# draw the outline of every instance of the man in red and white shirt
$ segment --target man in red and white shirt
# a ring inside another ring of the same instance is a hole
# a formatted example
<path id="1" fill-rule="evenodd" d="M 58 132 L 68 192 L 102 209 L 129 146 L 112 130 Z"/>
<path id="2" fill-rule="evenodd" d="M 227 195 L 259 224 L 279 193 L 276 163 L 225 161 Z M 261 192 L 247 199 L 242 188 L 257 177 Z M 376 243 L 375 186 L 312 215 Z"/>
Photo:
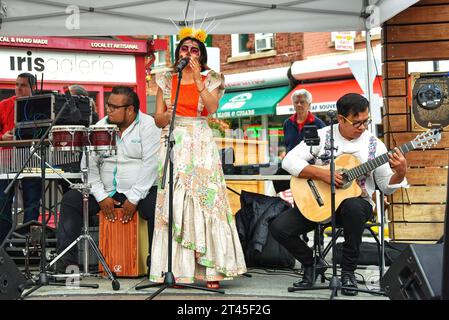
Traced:
<path id="1" fill-rule="evenodd" d="M 21 97 L 32 96 L 36 81 L 35 77 L 29 73 L 22 73 L 17 76 L 15 87 L 15 96 L 0 101 L 0 141 L 9 141 L 14 139 L 14 125 L 15 101 L 17 97 Z M 39 215 L 39 209 L 41 194 L 41 184 L 40 179 L 22 179 L 23 201 L 25 208 L 23 222 L 25 223 L 32 220 L 37 220 Z M 13 192 L 11 191 L 6 195 L 4 191 L 10 182 L 9 180 L 0 180 L 0 242 L 1 244 L 10 230 L 12 225 L 12 204 Z"/>

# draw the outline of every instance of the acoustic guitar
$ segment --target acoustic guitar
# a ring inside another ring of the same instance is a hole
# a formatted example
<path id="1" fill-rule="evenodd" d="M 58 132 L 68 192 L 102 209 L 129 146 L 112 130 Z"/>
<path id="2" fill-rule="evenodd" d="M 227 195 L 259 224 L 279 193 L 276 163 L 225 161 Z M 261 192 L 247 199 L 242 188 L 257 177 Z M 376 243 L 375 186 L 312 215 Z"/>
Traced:
<path id="1" fill-rule="evenodd" d="M 331 190 L 330 185 L 320 180 L 292 177 L 290 184 L 293 197 L 296 205 L 305 218 L 311 221 L 318 222 L 326 222 L 330 220 L 331 216 Z M 343 154 L 335 158 L 335 171 L 341 173 L 343 177 L 343 187 L 335 189 L 335 209 L 346 199 L 360 196 L 362 192 L 361 188 L 355 180 L 389 161 L 388 153 L 392 151 L 390 151 L 362 164 L 356 157 L 350 154 Z M 419 135 L 413 140 L 399 147 L 400 151 L 404 154 L 412 150 L 420 148 L 425 149 L 437 144 L 441 139 L 441 129 L 431 129 Z M 327 166 L 318 166 L 321 168 L 331 168 L 328 164 Z"/>

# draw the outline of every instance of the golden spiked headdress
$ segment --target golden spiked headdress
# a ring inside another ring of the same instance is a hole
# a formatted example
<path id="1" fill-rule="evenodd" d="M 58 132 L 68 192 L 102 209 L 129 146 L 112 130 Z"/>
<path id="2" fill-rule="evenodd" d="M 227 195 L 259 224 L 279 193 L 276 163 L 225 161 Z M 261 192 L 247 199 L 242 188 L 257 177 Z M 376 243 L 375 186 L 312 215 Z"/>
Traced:
<path id="1" fill-rule="evenodd" d="M 201 29 L 195 29 L 188 27 L 184 27 L 180 29 L 178 33 L 179 39 L 180 40 L 185 39 L 183 38 L 189 37 L 194 38 L 204 43 L 206 40 L 208 35 L 207 34 L 205 30 Z"/>
<path id="2" fill-rule="evenodd" d="M 186 19 L 181 23 L 185 26 L 180 29 L 178 28 L 177 23 L 176 23 L 170 18 L 171 21 L 175 26 L 178 30 L 178 34 L 179 40 L 181 40 L 187 37 L 190 37 L 195 39 L 203 43 L 205 42 L 208 36 L 207 32 L 212 32 L 212 30 L 219 24 L 215 24 L 212 28 L 212 26 L 216 20 L 214 18 L 207 28 L 203 29 L 202 28 L 204 22 L 206 21 L 207 17 L 207 13 L 202 21 L 200 26 L 199 28 L 195 28 L 195 10 L 194 12 L 194 18 L 192 22 L 193 26 L 194 27 L 189 27 Z"/>

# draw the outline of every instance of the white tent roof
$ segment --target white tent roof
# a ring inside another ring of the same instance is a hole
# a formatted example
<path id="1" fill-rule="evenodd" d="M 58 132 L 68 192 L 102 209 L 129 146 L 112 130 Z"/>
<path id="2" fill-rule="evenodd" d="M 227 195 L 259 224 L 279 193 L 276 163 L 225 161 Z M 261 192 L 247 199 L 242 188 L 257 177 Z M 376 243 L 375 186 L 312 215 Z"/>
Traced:
<path id="1" fill-rule="evenodd" d="M 186 20 L 191 27 L 193 20 L 197 28 L 207 16 L 202 28 L 207 27 L 214 21 L 209 30 L 216 34 L 270 32 L 345 31 L 365 30 L 365 21 L 368 21 L 368 29 L 385 21 L 419 0 L 262 0 L 146 0 L 0 0 L 0 35 L 56 36 L 109 35 L 176 34 L 177 30 L 171 20 L 181 26 Z M 73 15 L 79 8 L 79 16 Z"/>

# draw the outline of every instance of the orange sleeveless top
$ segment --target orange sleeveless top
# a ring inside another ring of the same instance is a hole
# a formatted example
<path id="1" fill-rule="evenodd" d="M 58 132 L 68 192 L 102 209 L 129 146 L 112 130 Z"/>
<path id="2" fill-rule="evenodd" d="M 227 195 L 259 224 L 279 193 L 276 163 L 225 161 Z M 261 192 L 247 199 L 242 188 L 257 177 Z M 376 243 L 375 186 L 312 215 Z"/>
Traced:
<path id="1" fill-rule="evenodd" d="M 190 84 L 181 84 L 180 87 L 178 99 L 178 104 L 176 110 L 176 115 L 188 117 L 197 117 L 199 112 L 198 108 L 198 104 L 200 95 L 198 91 L 195 83 Z M 178 75 L 173 75 L 172 82 L 171 102 L 174 104 L 178 79 Z M 201 116 L 207 116 L 208 114 L 207 109 L 204 107 L 200 115 Z M 206 76 L 202 75 L 202 81 L 204 82 Z"/>

